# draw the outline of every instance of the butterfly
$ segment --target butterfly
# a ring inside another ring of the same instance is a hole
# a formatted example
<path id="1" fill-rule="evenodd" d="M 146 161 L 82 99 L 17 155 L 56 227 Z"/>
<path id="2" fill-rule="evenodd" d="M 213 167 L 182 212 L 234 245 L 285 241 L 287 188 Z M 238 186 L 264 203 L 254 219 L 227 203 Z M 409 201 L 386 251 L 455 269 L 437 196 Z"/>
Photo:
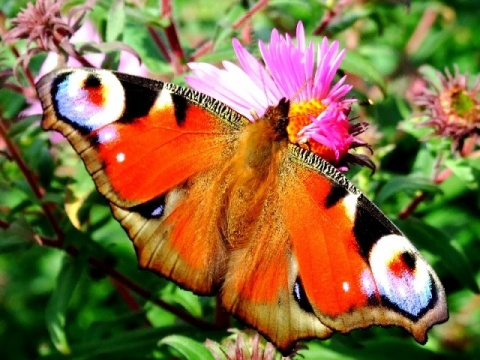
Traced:
<path id="1" fill-rule="evenodd" d="M 61 69 L 46 75 L 36 84 L 44 112 L 42 128 L 61 132 L 81 157 L 98 190 L 110 203 L 112 214 L 121 224 L 133 242 L 141 267 L 149 269 L 200 295 L 218 295 L 224 308 L 261 333 L 284 353 L 288 353 L 298 340 L 314 338 L 326 339 L 336 332 L 346 333 L 356 328 L 396 325 L 408 330 L 419 343 L 426 343 L 429 328 L 448 319 L 445 292 L 436 274 L 402 232 L 336 168 L 309 150 L 288 141 L 286 131 L 290 102 L 285 99 L 267 109 L 264 115 L 253 123 L 218 100 L 185 87 L 105 70 L 87 69 Z"/>

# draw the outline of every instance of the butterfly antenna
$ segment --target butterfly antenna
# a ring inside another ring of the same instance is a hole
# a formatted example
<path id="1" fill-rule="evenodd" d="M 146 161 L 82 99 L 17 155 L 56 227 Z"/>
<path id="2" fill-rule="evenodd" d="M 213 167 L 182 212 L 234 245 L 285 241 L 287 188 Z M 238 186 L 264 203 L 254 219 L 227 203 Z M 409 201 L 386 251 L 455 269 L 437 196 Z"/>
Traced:
<path id="1" fill-rule="evenodd" d="M 313 78 L 308 78 L 310 79 L 306 79 L 302 85 L 295 93 L 291 100 L 294 101 L 305 88 L 309 83 L 309 82 L 313 82 Z"/>

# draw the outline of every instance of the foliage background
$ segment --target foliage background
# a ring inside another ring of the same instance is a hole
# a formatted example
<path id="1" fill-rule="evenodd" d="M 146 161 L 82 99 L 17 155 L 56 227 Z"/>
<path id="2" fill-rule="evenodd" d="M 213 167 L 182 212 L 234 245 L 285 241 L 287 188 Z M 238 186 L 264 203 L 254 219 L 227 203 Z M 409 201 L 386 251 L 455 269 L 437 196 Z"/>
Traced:
<path id="1" fill-rule="evenodd" d="M 425 132 L 412 125 L 419 119 L 410 100 L 421 75 L 432 76 L 432 69 L 452 69 L 456 63 L 462 73 L 478 74 L 480 70 L 479 8 L 476 0 L 414 1 L 409 6 L 393 0 L 363 1 L 274 1 L 257 3 L 249 1 L 172 1 L 171 17 L 160 9 L 169 1 L 115 1 L 99 0 L 87 15 L 105 40 L 125 42 L 136 50 L 153 77 L 183 84 L 183 62 L 192 59 L 211 62 L 234 58 L 230 39 L 235 36 L 255 47 L 256 39 L 267 39 L 273 26 L 290 33 L 301 19 L 310 35 L 315 29 L 348 47 L 348 55 L 342 67 L 355 87 L 353 94 L 362 100 L 372 99 L 373 105 L 356 107 L 356 115 L 374 125 L 370 136 L 378 169 L 372 177 L 368 171 L 353 169 L 349 177 L 392 218 L 396 219 L 420 193 L 422 198 L 418 206 L 398 223 L 439 274 L 448 294 L 450 321 L 429 331 L 429 342 L 422 347 L 400 328 L 371 328 L 346 335 L 336 334 L 330 341 L 308 341 L 308 348 L 299 352 L 305 359 L 400 358 L 480 358 L 480 297 L 477 292 L 480 276 L 480 200 L 478 185 L 480 167 L 478 158 L 463 158 L 451 153 L 449 139 L 436 137 L 425 140 Z M 39 115 L 21 118 L 19 113 L 35 100 L 35 95 L 19 67 L 20 81 L 10 75 L 17 57 L 14 48 L 21 54 L 25 46 L 24 40 L 9 46 L 1 42 L 0 120 L 3 129 L 0 148 L 0 351 L 4 359 L 57 358 L 111 358 L 204 359 L 210 356 L 203 343 L 208 338 L 220 342 L 229 334 L 224 330 L 212 330 L 210 324 L 230 322 L 230 326 L 242 329 L 242 324 L 216 313 L 215 299 L 196 296 L 155 275 L 139 270 L 131 243 L 110 214 L 107 204 L 94 190 L 93 184 L 77 157 L 66 143 L 56 141 L 39 128 Z M 164 44 L 172 44 L 171 19 L 175 24 L 182 51 L 177 59 L 168 62 L 152 36 L 152 30 Z M 25 7 L 26 1 L 4 0 L 0 6 L 3 35 L 20 9 Z M 433 182 L 436 160 L 441 156 L 452 174 L 440 184 Z M 27 66 L 33 75 L 37 74 L 46 55 L 40 52 Z M 199 57 L 198 48 L 209 41 L 214 46 Z M 113 51 L 104 66 L 117 64 L 118 56 Z M 68 1 L 66 9 L 76 4 Z"/>

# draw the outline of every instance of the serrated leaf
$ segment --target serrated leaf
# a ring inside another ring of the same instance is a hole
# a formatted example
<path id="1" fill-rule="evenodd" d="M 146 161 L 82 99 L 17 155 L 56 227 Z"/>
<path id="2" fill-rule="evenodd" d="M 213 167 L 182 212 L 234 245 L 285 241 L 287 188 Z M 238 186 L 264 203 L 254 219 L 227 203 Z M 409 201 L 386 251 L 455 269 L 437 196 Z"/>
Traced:
<path id="1" fill-rule="evenodd" d="M 389 198 L 399 192 L 412 191 L 414 192 L 419 191 L 423 191 L 432 193 L 436 193 L 441 192 L 438 186 L 434 184 L 428 179 L 423 177 L 417 176 L 398 176 L 389 180 L 385 184 L 380 190 L 375 199 L 375 203 L 380 204 L 384 202 Z"/>
<path id="2" fill-rule="evenodd" d="M 71 352 L 65 331 L 66 319 L 66 314 L 69 302 L 81 275 L 84 264 L 83 257 L 77 257 L 73 258 L 69 256 L 65 255 L 64 260 L 57 279 L 57 284 L 50 298 L 46 308 L 46 321 L 51 340 L 56 349 L 63 354 L 68 354 Z"/>
<path id="3" fill-rule="evenodd" d="M 159 346 L 166 345 L 171 347 L 181 354 L 184 359 L 189 360 L 214 360 L 213 356 L 210 352 L 203 344 L 184 336 L 180 335 L 171 335 L 162 339 L 158 344 Z"/>
<path id="4" fill-rule="evenodd" d="M 386 95 L 386 85 L 381 74 L 376 68 L 372 66 L 370 61 L 369 61 L 354 50 L 348 50 L 341 64 L 340 68 L 345 71 L 356 75 L 379 86 L 382 92 Z"/>
<path id="5" fill-rule="evenodd" d="M 121 40 L 121 36 L 124 30 L 125 24 L 125 5 L 123 0 L 117 0 L 113 2 L 113 3 L 108 12 L 107 18 L 106 33 L 106 42 L 111 42 Z"/>
<path id="6" fill-rule="evenodd" d="M 408 238 L 416 245 L 427 250 L 441 259 L 441 264 L 449 271 L 450 275 L 458 280 L 458 282 L 473 291 L 478 293 L 480 291 L 475 279 L 473 270 L 463 253 L 452 244 L 449 237 L 441 231 L 426 223 L 414 218 L 410 218 L 397 223 Z"/>

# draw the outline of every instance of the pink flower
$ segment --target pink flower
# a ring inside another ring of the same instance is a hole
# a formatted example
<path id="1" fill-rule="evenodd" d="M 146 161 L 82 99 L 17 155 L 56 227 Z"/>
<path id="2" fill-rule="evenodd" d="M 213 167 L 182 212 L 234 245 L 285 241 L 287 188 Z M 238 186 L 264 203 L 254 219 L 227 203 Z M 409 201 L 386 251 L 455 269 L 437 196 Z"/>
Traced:
<path id="1" fill-rule="evenodd" d="M 289 122 L 287 129 L 288 137 L 291 142 L 307 148 L 338 167 L 344 168 L 344 162 L 353 160 L 352 155 L 348 155 L 348 150 L 365 144 L 355 138 L 360 128 L 349 121 L 350 106 L 356 100 L 344 98 L 353 86 L 345 84 L 345 76 L 333 84 L 336 73 L 345 54 L 345 50 L 339 51 L 339 44 L 335 40 L 330 46 L 326 37 L 316 47 L 313 41 L 306 43 L 303 25 L 299 21 L 296 32 L 296 43 L 287 35 L 280 35 L 276 29 L 272 31 L 270 42 L 266 44 L 260 41 L 259 46 L 264 64 L 259 61 L 243 47 L 237 39 L 233 39 L 233 47 L 238 59 L 240 66 L 227 61 L 223 61 L 223 69 L 204 63 L 189 63 L 193 76 L 186 77 L 187 83 L 195 89 L 220 100 L 253 122 L 256 114 L 261 117 L 269 106 L 276 106 L 284 97 L 290 101 Z"/>

